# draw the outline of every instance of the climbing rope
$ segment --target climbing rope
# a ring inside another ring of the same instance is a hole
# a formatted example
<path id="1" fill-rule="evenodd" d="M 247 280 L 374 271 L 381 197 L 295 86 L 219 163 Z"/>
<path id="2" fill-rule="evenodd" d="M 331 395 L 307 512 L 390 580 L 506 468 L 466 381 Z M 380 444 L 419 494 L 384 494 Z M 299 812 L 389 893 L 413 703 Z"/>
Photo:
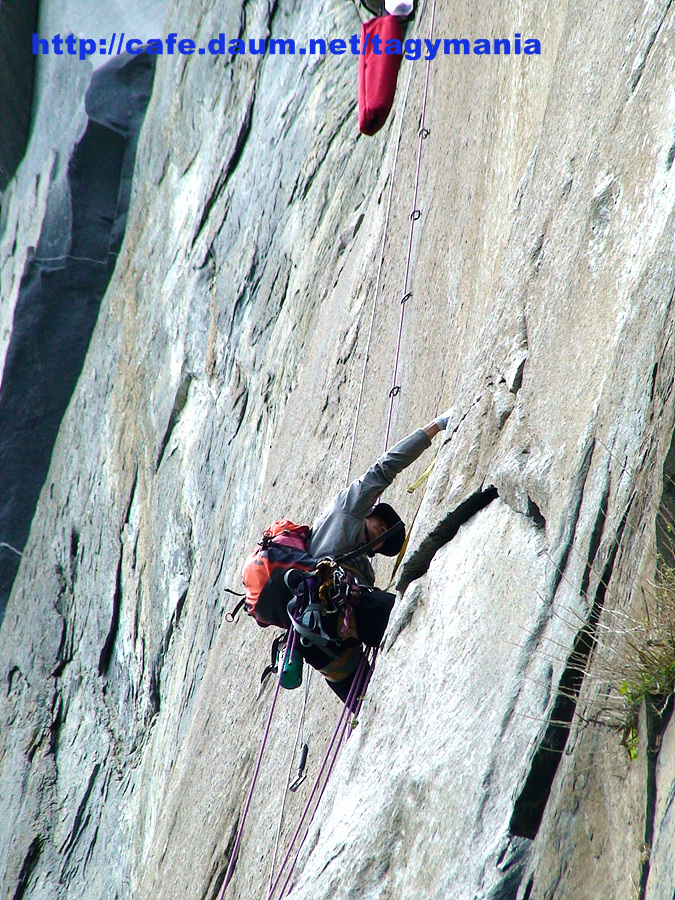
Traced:
<path id="1" fill-rule="evenodd" d="M 410 279 L 413 243 L 415 228 L 415 224 L 422 214 L 417 205 L 424 140 L 431 134 L 425 125 L 431 62 L 428 58 L 426 66 L 424 90 L 420 126 L 418 134 L 418 150 L 412 209 L 410 216 L 409 238 L 399 322 L 399 326 L 393 372 L 392 385 L 389 395 L 390 399 L 384 449 L 388 450 L 393 411 L 394 398 L 400 393 L 401 387 L 397 383 L 406 303 L 413 297 L 410 288 Z M 433 0 L 429 32 L 429 40 L 433 43 L 433 33 L 437 0 Z"/>
<path id="2" fill-rule="evenodd" d="M 283 897 L 291 877 L 303 843 L 312 821 L 314 813 L 322 797 L 339 752 L 349 720 L 348 714 L 354 701 L 358 697 L 357 713 L 360 708 L 362 695 L 367 684 L 368 661 L 365 653 L 360 661 L 336 726 L 323 759 L 308 799 L 305 804 L 300 819 L 292 836 L 276 877 L 269 891 L 267 900 L 271 900 L 280 882 L 297 840 L 305 824 L 309 811 L 314 807 L 301 841 L 293 859 L 289 872 L 279 895 L 279 900 Z"/>
<path id="3" fill-rule="evenodd" d="M 345 487 L 348 486 L 353 458 L 357 431 L 364 390 L 366 373 L 369 360 L 375 318 L 379 301 L 382 269 L 384 263 L 395 179 L 396 175 L 404 115 L 408 99 L 414 67 L 410 65 L 409 72 L 403 99 L 400 108 L 397 137 L 381 246 L 378 264 L 376 283 L 357 402 L 351 441 L 346 470 Z M 404 321 L 405 305 L 412 297 L 409 286 L 415 223 L 420 217 L 421 213 L 417 208 L 423 141 L 431 134 L 425 125 L 431 62 L 427 59 L 420 128 L 418 134 L 419 139 L 415 182 L 413 196 L 413 209 L 410 215 L 410 229 L 396 352 L 394 366 L 385 440 L 385 453 L 388 448 L 393 410 L 393 401 L 401 389 L 397 382 Z M 433 0 L 429 34 L 429 39 L 433 41 L 433 32 L 435 20 L 436 0 Z"/>
<path id="4" fill-rule="evenodd" d="M 366 345 L 365 355 L 356 407 L 351 443 L 347 464 L 345 486 L 348 486 L 363 395 L 367 368 L 369 360 L 375 317 L 378 305 L 382 272 L 392 203 L 393 189 L 395 181 L 402 130 L 403 118 L 412 78 L 413 66 L 411 65 L 409 69 L 408 77 L 405 91 L 399 114 L 398 131 L 392 168 L 390 179 L 389 192 L 377 272 L 375 291 L 371 313 L 370 322 Z"/>
<path id="5" fill-rule="evenodd" d="M 272 719 L 280 689 L 282 676 L 286 662 L 291 656 L 295 645 L 296 633 L 294 629 L 290 629 L 283 661 L 278 666 L 278 675 L 274 694 L 258 757 L 245 805 L 224 881 L 217 900 L 223 900 L 225 892 L 231 880 L 236 862 L 240 843 L 243 830 L 250 807 L 253 794 L 260 770 L 263 756 L 270 730 Z"/>
<path id="6" fill-rule="evenodd" d="M 14 547 L 10 544 L 6 542 L 0 542 L 0 548 L 8 549 L 20 557 L 24 554 L 19 550 Z"/>
<path id="7" fill-rule="evenodd" d="M 313 670 L 310 668 L 305 683 L 305 688 L 302 709 L 294 744 L 292 748 L 280 813 L 278 823 L 270 873 L 268 889 L 268 896 L 272 889 L 273 882 L 282 828 L 287 796 L 291 785 L 291 778 L 296 751 L 296 747 L 306 747 L 304 731 L 304 725 L 310 685 Z"/>
<path id="8" fill-rule="evenodd" d="M 354 694 L 352 698 L 357 704 L 354 713 L 354 717 L 351 721 L 347 718 L 341 730 L 337 746 L 334 751 L 330 765 L 314 805 L 314 813 L 319 806 L 345 739 L 348 740 L 357 724 L 361 708 L 374 670 L 378 652 L 377 648 L 372 648 L 372 658 L 369 665 L 365 654 L 361 661 L 363 669 L 359 677 L 355 675 L 354 686 Z M 290 891 L 290 884 L 294 869 L 307 836 L 313 820 L 313 813 L 305 829 L 278 900 L 287 895 L 287 886 Z M 348 700 L 346 705 L 350 705 Z"/>

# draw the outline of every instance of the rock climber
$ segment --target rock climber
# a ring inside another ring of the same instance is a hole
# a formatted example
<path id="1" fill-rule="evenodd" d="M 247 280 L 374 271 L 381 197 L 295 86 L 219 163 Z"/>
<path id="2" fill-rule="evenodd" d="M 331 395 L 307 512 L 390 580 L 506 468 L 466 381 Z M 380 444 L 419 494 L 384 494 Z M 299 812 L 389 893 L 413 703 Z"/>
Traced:
<path id="1" fill-rule="evenodd" d="M 394 509 L 386 503 L 376 503 L 379 497 L 401 472 L 415 461 L 431 444 L 432 438 L 446 428 L 452 410 L 448 410 L 423 427 L 418 429 L 397 443 L 373 464 L 365 474 L 339 493 L 315 520 L 310 533 L 309 552 L 315 560 L 335 559 L 364 547 L 366 552 L 353 556 L 344 566 L 352 571 L 364 588 L 354 606 L 347 606 L 325 626 L 331 628 L 340 648 L 339 659 L 332 659 L 316 646 L 301 646 L 302 654 L 309 664 L 320 671 L 336 694 L 343 700 L 347 698 L 353 677 L 363 652 L 362 644 L 374 647 L 380 646 L 395 599 L 394 594 L 375 588 L 375 575 L 371 560 L 374 552 L 391 557 L 398 555 L 405 541 L 405 526 Z M 367 545 L 382 535 L 384 540 L 367 551 Z"/>

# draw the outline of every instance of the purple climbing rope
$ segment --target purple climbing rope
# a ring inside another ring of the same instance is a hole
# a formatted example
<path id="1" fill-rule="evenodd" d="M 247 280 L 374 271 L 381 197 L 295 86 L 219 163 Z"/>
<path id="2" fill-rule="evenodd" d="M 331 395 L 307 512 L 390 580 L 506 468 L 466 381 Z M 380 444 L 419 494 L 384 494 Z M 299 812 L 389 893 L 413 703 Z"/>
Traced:
<path id="1" fill-rule="evenodd" d="M 292 654 L 296 638 L 296 633 L 294 629 L 290 629 L 290 633 L 287 639 L 286 649 L 283 660 L 278 665 L 279 670 L 274 694 L 258 757 L 236 838 L 223 885 L 218 895 L 218 900 L 223 900 L 225 892 L 231 880 L 236 862 L 240 843 L 246 819 L 249 811 L 254 790 L 258 777 L 266 744 L 269 734 L 274 711 L 279 693 L 284 668 L 286 661 Z"/>
<path id="2" fill-rule="evenodd" d="M 353 701 L 362 691 L 363 680 L 368 664 L 365 653 L 359 662 L 353 681 L 342 709 L 341 714 L 315 780 L 309 797 L 304 806 L 300 819 L 292 836 L 276 877 L 269 891 L 267 900 L 271 900 L 280 881 L 297 839 L 301 831 L 308 813 L 312 806 L 325 770 L 331 760 L 327 774 L 315 805 L 315 810 L 319 803 L 338 754 L 346 725 L 345 720 L 348 716 Z M 313 817 L 312 813 L 303 839 L 294 858 L 287 878 L 278 897 L 282 897 L 292 874 L 298 856 Z"/>
<path id="3" fill-rule="evenodd" d="M 397 383 L 402 341 L 405 310 L 406 304 L 413 296 L 409 288 L 415 223 L 420 217 L 421 213 L 417 206 L 423 147 L 424 140 L 428 137 L 430 132 L 425 126 L 425 120 L 430 73 L 430 61 L 427 59 L 422 109 L 420 122 L 418 150 L 413 200 L 413 208 L 410 214 L 410 223 L 408 247 L 406 263 L 397 342 L 393 373 L 392 384 L 389 394 L 390 397 L 384 451 L 388 450 L 393 411 L 394 398 L 400 393 L 400 387 Z M 433 0 L 429 34 L 429 39 L 433 42 L 433 35 L 436 6 L 436 0 Z"/>
<path id="4" fill-rule="evenodd" d="M 357 720 L 375 663 L 377 650 L 373 649 L 372 665 L 368 666 L 366 655 L 363 656 L 352 686 L 354 693 L 352 699 L 357 699 L 357 705 L 354 715 Z M 348 739 L 352 732 L 349 726 L 349 718 L 342 727 L 338 742 L 332 757 L 331 763 L 318 796 L 314 809 L 314 814 L 321 801 L 346 735 Z M 302 839 L 299 844 L 279 898 L 281 900 L 285 897 L 299 856 L 310 829 L 313 819 L 313 814 L 306 826 Z"/>

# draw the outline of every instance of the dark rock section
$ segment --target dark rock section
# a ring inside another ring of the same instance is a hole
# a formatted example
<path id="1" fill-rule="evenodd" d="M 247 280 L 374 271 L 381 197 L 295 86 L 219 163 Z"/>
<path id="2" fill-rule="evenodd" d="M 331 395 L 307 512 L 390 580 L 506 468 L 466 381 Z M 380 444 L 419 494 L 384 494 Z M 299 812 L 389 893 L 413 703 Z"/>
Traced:
<path id="1" fill-rule="evenodd" d="M 644 846 L 649 851 L 644 854 L 641 866 L 639 888 L 639 900 L 645 899 L 651 866 L 651 850 L 654 841 L 657 800 L 657 764 L 663 737 L 672 717 L 675 699 L 672 694 L 668 696 L 648 696 L 645 701 L 646 715 L 647 747 L 647 774 Z"/>
<path id="2" fill-rule="evenodd" d="M 564 573 L 575 541 L 581 508 L 584 497 L 586 482 L 595 450 L 595 439 L 591 437 L 586 444 L 581 464 L 575 475 L 574 482 L 568 500 L 564 517 L 565 527 L 558 546 L 552 553 L 555 563 L 551 584 L 548 593 L 549 598 L 554 597 L 564 577 Z"/>
<path id="3" fill-rule="evenodd" d="M 647 736 L 644 845 L 649 851 L 644 854 L 641 862 L 639 888 L 639 900 L 645 900 L 651 868 L 651 852 L 654 844 L 657 807 L 657 767 L 664 734 L 672 718 L 675 705 L 675 696 L 671 695 L 656 695 L 648 694 L 645 699 L 645 720 Z M 657 550 L 657 558 L 662 569 L 672 569 L 675 562 L 675 549 L 670 531 L 675 511 L 675 437 L 673 437 L 664 465 L 663 488 L 658 516 L 656 522 Z"/>
<path id="4" fill-rule="evenodd" d="M 418 551 L 412 554 L 410 559 L 404 568 L 396 588 L 403 593 L 411 583 L 421 577 L 427 572 L 433 558 L 440 548 L 451 541 L 457 533 L 460 527 L 499 496 L 497 490 L 494 486 L 490 486 L 485 489 L 477 491 L 457 506 L 422 543 Z"/>
<path id="5" fill-rule="evenodd" d="M 37 29 L 38 0 L 0 0 L 0 192 L 2 192 L 14 174 L 26 150 L 30 130 L 35 60 L 32 51 L 32 35 Z"/>
<path id="6" fill-rule="evenodd" d="M 612 544 L 598 585 L 588 619 L 579 632 L 561 678 L 556 696 L 543 737 L 534 755 L 529 774 L 515 803 L 509 829 L 510 834 L 533 840 L 537 835 L 549 797 L 557 770 L 567 743 L 580 692 L 592 655 L 597 643 L 597 631 L 607 592 L 628 514 L 627 509 Z M 606 498 L 603 502 L 594 528 L 589 557 L 589 566 L 596 555 L 606 516 Z"/>
<path id="7" fill-rule="evenodd" d="M 152 88 L 155 58 L 144 54 L 136 57 L 119 57 L 95 73 L 85 99 L 89 123 L 62 177 L 57 174 L 50 188 L 44 227 L 38 246 L 24 273 L 14 316 L 13 328 L 0 390 L 0 538 L 20 550 L 27 539 L 36 503 L 45 478 L 59 426 L 82 368 L 103 295 L 110 279 L 125 230 L 138 136 Z M 10 548 L 0 548 L 0 620 L 4 612 L 20 559 Z"/>
<path id="8" fill-rule="evenodd" d="M 531 844 L 529 840 L 518 838 L 513 838 L 497 863 L 497 867 L 501 874 L 500 880 L 492 888 L 487 895 L 486 900 L 515 900 L 525 871 Z"/>
<path id="9" fill-rule="evenodd" d="M 36 836 L 31 843 L 23 863 L 16 888 L 12 896 L 12 900 L 21 900 L 24 896 L 30 877 L 38 861 L 41 849 L 41 839 Z"/>

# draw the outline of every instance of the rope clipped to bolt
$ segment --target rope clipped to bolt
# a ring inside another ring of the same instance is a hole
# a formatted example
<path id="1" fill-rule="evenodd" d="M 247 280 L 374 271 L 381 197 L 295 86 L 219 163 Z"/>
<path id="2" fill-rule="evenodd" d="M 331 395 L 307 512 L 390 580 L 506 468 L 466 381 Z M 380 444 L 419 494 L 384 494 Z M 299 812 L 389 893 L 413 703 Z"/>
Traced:
<path id="1" fill-rule="evenodd" d="M 297 860 L 312 823 L 314 815 L 321 801 L 344 740 L 348 738 L 359 714 L 377 659 L 377 648 L 372 648 L 372 658 L 369 664 L 367 654 L 363 655 L 356 672 L 349 693 L 310 794 L 275 878 L 272 870 L 267 900 L 271 900 L 280 882 L 306 819 L 306 826 L 279 894 L 279 900 L 287 894 Z M 406 263 L 400 316 L 385 439 L 385 453 L 388 448 L 395 397 L 402 391 L 397 382 L 404 323 L 405 306 L 413 297 L 409 288 L 415 223 L 421 218 L 421 211 L 417 208 L 423 143 L 431 132 L 424 126 L 426 113 L 431 62 L 427 60 L 420 128 L 418 134 L 418 151 Z M 379 293 L 383 265 L 403 119 L 412 77 L 411 66 L 399 122 L 399 130 L 393 167 L 372 311 L 346 474 L 346 484 L 348 484 L 364 387 Z M 222 900 L 232 877 L 245 822 L 260 769 L 281 682 L 282 664 L 279 668 L 279 675 L 258 758 L 224 881 L 217 899 Z M 433 0 L 429 36 L 432 41 L 437 0 Z M 292 653 L 296 633 L 292 630 L 286 651 L 287 656 Z M 282 806 L 274 855 L 276 860 L 283 816 Z M 305 693 L 300 730 L 304 721 L 307 697 Z M 350 721 L 348 713 L 356 700 L 354 719 Z"/>
<path id="2" fill-rule="evenodd" d="M 412 299 L 412 292 L 410 288 L 410 282 L 412 263 L 412 253 L 416 222 L 421 218 L 421 211 L 418 207 L 418 197 L 424 142 L 430 136 L 430 131 L 425 125 L 430 75 L 430 60 L 426 62 L 425 79 L 420 125 L 418 133 L 418 149 L 412 208 L 409 218 L 410 220 L 408 246 L 399 320 L 399 325 L 391 389 L 389 393 L 390 398 L 384 447 L 384 451 L 388 450 L 393 413 L 394 398 L 401 392 L 401 387 L 397 383 L 403 333 L 406 304 Z M 437 0 L 433 0 L 429 33 L 429 40 L 433 43 L 433 35 Z"/>
<path id="3" fill-rule="evenodd" d="M 277 900 L 287 895 L 296 863 L 312 823 L 314 815 L 321 801 L 344 739 L 351 733 L 348 711 L 354 699 L 358 698 L 354 721 L 358 719 L 361 706 L 376 664 L 377 648 L 373 648 L 370 666 L 364 654 L 360 663 L 336 728 L 311 792 L 282 862 L 278 873 L 269 890 L 267 900 L 272 900 L 309 811 L 313 807 Z M 389 444 L 394 399 L 401 391 L 401 386 L 397 384 L 406 303 L 412 299 L 410 284 L 415 223 L 421 218 L 421 212 L 417 206 L 421 168 L 423 143 L 431 132 L 425 126 L 431 61 L 427 61 L 421 118 L 421 126 L 418 133 L 418 150 L 408 246 L 396 352 L 395 357 L 385 440 L 385 453 Z M 403 116 L 411 81 L 411 67 L 399 125 L 399 131 L 392 174 L 372 311 L 346 474 L 345 486 L 348 486 L 360 410 L 362 402 L 367 367 L 379 294 L 381 274 L 384 258 Z M 433 0 L 429 36 L 433 40 L 436 4 Z M 328 770 L 319 791 L 322 775 L 328 764 Z M 314 797 L 318 790 L 318 796 L 314 802 Z"/>

